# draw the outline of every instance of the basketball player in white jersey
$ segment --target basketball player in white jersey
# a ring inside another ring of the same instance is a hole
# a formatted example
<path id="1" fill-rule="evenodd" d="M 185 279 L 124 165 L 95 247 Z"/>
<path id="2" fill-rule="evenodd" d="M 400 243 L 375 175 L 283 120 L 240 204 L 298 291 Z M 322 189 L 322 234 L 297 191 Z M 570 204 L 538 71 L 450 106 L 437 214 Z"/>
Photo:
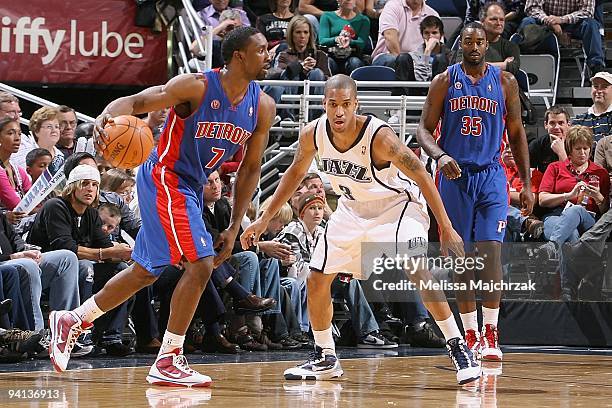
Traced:
<path id="1" fill-rule="evenodd" d="M 394 241 L 400 244 L 419 244 L 417 256 L 425 256 L 429 219 L 426 211 L 408 190 L 416 182 L 438 222 L 443 253 L 450 251 L 463 257 L 463 242 L 452 226 L 432 179 L 414 153 L 405 146 L 386 123 L 373 117 L 356 115 L 358 105 L 356 83 L 346 75 L 335 75 L 326 82 L 324 100 L 326 114 L 306 126 L 301 133 L 298 147 L 293 162 L 283 176 L 270 204 L 261 216 L 245 230 L 241 237 L 243 249 L 255 244 L 281 206 L 289 200 L 303 178 L 317 153 L 334 189 L 341 197 L 336 211 L 330 217 L 324 236 L 318 240 L 310 263 L 311 271 L 307 282 L 309 315 L 315 339 L 315 353 L 303 364 L 286 370 L 284 374 L 286 380 L 321 380 L 339 377 L 344 373 L 336 356 L 331 326 L 333 311 L 330 290 L 331 284 L 338 273 L 350 273 L 355 278 L 365 278 L 361 271 L 361 245 L 365 242 L 385 242 Z M 424 303 L 433 316 L 445 337 L 450 357 L 457 371 L 457 382 L 464 384 L 480 377 L 480 368 L 464 341 L 442 291 L 420 290 Z M 418 286 L 418 281 L 432 279 L 428 270 L 423 267 L 408 272 L 410 277 Z"/>

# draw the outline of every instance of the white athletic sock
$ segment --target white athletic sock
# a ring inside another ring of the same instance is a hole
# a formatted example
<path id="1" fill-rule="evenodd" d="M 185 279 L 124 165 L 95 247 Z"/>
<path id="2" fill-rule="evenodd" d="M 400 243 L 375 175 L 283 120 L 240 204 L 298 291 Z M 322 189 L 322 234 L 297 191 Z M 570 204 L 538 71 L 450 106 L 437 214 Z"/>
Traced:
<path id="1" fill-rule="evenodd" d="M 324 330 L 320 331 L 313 330 L 314 340 L 315 340 L 315 344 L 325 350 L 330 350 L 335 356 L 335 344 L 333 338 L 331 325 L 329 328 Z"/>
<path id="2" fill-rule="evenodd" d="M 458 327 L 453 314 L 451 314 L 449 318 L 441 321 L 436 321 L 436 323 L 442 332 L 446 341 L 447 341 L 453 338 L 462 338 L 461 332 Z"/>
<path id="3" fill-rule="evenodd" d="M 159 352 L 158 356 L 172 351 L 177 348 L 182 349 L 185 339 L 185 335 L 180 335 L 174 334 L 166 330 L 162 342 Z"/>
<path id="4" fill-rule="evenodd" d="M 473 330 L 477 333 L 479 332 L 478 328 L 477 311 L 472 311 L 474 312 L 466 313 L 460 313 L 460 317 L 463 325 L 464 333 L 468 330 Z"/>
<path id="5" fill-rule="evenodd" d="M 482 308 L 483 320 L 483 326 L 487 324 L 490 324 L 497 327 L 498 321 L 499 312 L 499 308 L 491 309 L 493 308 L 488 308 L 483 306 Z"/>
<path id="6" fill-rule="evenodd" d="M 74 312 L 80 317 L 82 321 L 90 323 L 96 319 L 106 313 L 100 309 L 96 303 L 93 296 L 89 297 L 83 304 L 75 309 Z"/>

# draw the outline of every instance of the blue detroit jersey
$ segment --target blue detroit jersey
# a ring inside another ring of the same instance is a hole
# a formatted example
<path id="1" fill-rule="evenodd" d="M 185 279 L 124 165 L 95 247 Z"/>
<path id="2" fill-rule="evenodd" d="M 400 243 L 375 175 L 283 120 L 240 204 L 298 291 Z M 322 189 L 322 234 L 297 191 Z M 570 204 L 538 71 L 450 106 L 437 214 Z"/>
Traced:
<path id="1" fill-rule="evenodd" d="M 459 63 L 448 67 L 449 81 L 448 91 L 444 101 L 444 107 L 438 143 L 443 150 L 457 161 L 459 165 L 468 165 L 484 167 L 494 163 L 499 163 L 505 126 L 505 104 L 501 79 L 501 70 L 497 67 L 487 64 L 485 75 L 475 85 L 465 73 Z"/>
<path id="2" fill-rule="evenodd" d="M 187 118 L 181 120 L 172 107 L 169 113 L 161 135 L 158 147 L 151 153 L 150 159 L 168 168 L 194 187 L 206 184 L 208 176 L 225 161 L 233 156 L 236 152 L 249 138 L 256 127 L 260 92 L 258 83 L 251 82 L 243 99 L 236 106 L 232 106 L 225 94 L 220 82 L 220 74 L 218 69 L 204 73 L 208 87 L 199 107 Z"/>

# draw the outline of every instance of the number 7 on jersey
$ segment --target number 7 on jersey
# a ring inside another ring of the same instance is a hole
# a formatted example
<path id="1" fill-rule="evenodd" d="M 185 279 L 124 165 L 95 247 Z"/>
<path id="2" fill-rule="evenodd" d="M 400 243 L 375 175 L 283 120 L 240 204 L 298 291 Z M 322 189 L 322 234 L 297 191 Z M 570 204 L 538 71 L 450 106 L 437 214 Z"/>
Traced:
<path id="1" fill-rule="evenodd" d="M 214 154 L 213 158 L 206 164 L 205 168 L 210 169 L 215 168 L 215 167 L 224 155 L 225 151 L 225 149 L 214 147 L 210 148 Z"/>

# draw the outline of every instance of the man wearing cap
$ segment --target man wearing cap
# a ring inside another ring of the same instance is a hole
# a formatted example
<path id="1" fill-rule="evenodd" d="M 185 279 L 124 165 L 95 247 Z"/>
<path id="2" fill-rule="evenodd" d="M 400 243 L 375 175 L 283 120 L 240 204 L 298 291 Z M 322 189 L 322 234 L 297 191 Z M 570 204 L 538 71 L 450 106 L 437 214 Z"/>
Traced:
<path id="1" fill-rule="evenodd" d="M 104 260 L 115 260 L 128 261 L 131 256 L 131 248 L 125 244 L 113 244 L 110 239 L 102 230 L 102 222 L 96 209 L 99 198 L 100 175 L 97 169 L 88 165 L 78 165 L 70 172 L 66 186 L 59 197 L 48 200 L 36 216 L 28 238 L 29 243 L 40 246 L 42 252 L 64 249 L 74 252 L 79 260 L 80 282 L 88 282 L 89 286 L 81 284 L 80 291 L 81 302 L 90 297 L 94 288 L 101 288 L 118 270 L 120 263 L 102 264 Z M 112 318 L 108 331 L 120 325 L 122 329 L 127 317 L 127 308 L 125 303 L 116 309 L 117 318 Z M 107 354 L 123 354 L 127 351 L 115 341 L 113 346 L 107 347 Z"/>
<path id="2" fill-rule="evenodd" d="M 607 136 L 612 134 L 612 74 L 602 70 L 591 78 L 591 96 L 594 103 L 585 114 L 579 115 L 572 121 L 572 125 L 581 125 L 589 127 L 593 130 L 594 137 L 594 141 L 597 142 Z M 612 161 L 608 162 L 612 165 Z"/>

